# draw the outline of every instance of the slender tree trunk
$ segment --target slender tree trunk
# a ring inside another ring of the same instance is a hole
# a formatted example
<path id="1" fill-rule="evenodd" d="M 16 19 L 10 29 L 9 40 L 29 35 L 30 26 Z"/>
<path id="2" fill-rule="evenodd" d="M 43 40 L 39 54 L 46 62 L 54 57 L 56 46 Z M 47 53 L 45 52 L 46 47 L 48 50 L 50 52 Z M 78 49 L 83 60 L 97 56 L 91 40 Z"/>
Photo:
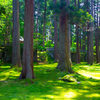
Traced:
<path id="1" fill-rule="evenodd" d="M 57 41 L 58 43 L 58 38 L 57 25 L 57 20 L 56 13 L 54 13 L 54 53 L 55 61 L 59 60 L 58 59 L 58 44 Z M 56 0 L 52 0 L 54 1 L 54 4 L 56 4 Z"/>
<path id="2" fill-rule="evenodd" d="M 33 69 L 33 30 L 34 26 L 33 28 L 34 16 L 34 0 L 25 0 L 25 17 L 24 32 L 24 42 L 23 57 L 23 65 L 21 74 L 20 78 L 22 79 L 27 78 L 25 79 L 30 79 L 34 78 Z"/>
<path id="3" fill-rule="evenodd" d="M 93 22 L 89 24 L 88 22 L 88 27 L 89 31 L 87 33 L 87 57 L 88 55 L 87 59 L 88 63 L 92 65 L 93 63 L 93 32 L 94 34 L 93 27 Z M 89 9 L 89 5 L 87 5 L 87 10 L 90 14 L 91 12 L 92 17 L 93 15 L 93 0 L 91 0 L 91 10 Z M 90 2 L 87 0 L 87 4 Z"/>
<path id="4" fill-rule="evenodd" d="M 98 28 L 95 33 L 96 46 L 96 62 L 99 63 L 100 63 L 100 29 Z"/>
<path id="5" fill-rule="evenodd" d="M 13 0 L 13 31 L 12 40 L 13 38 L 12 43 L 12 66 L 16 66 L 21 67 L 21 63 L 20 52 L 20 43 L 19 39 L 20 35 L 19 30 L 19 0 Z"/>
<path id="6" fill-rule="evenodd" d="M 76 23 L 76 63 L 80 63 L 80 52 L 79 39 L 79 27 Z M 78 0 L 78 4 L 77 6 L 77 1 L 75 0 L 75 7 L 79 6 L 78 7 L 79 10 L 80 4 L 79 0 Z"/>
<path id="7" fill-rule="evenodd" d="M 43 48 L 45 45 L 45 40 L 46 28 L 46 14 L 47 4 L 46 0 L 45 0 L 45 4 L 44 11 L 43 22 L 44 20 L 43 24 L 44 22 L 43 31 Z"/>
<path id="8" fill-rule="evenodd" d="M 40 7 L 40 3 L 37 3 L 37 8 L 38 6 L 37 10 L 36 21 L 36 33 L 39 33 L 39 13 Z M 33 56 L 34 54 L 33 60 L 34 58 L 34 62 L 38 62 L 38 61 L 37 57 L 38 59 L 37 54 L 38 48 L 37 50 L 38 43 L 35 44 L 37 44 L 35 50 L 34 48 Z M 36 34 L 36 40 L 38 38 Z M 38 41 L 37 40 L 37 42 L 38 42 Z"/>
<path id="9" fill-rule="evenodd" d="M 79 63 L 80 63 L 80 52 L 79 39 L 79 27 L 80 26 L 76 25 L 76 62 Z"/>
<path id="10" fill-rule="evenodd" d="M 97 28 L 95 32 L 95 38 L 96 50 L 96 62 L 99 63 L 100 63 L 100 34 L 99 21 L 100 21 L 98 16 L 98 12 L 97 15 Z M 97 12 L 99 11 L 98 6 L 99 8 L 99 4 L 98 0 L 97 1 L 97 10 L 96 8 Z"/>
<path id="11" fill-rule="evenodd" d="M 89 58 L 88 56 L 88 63 L 92 65 L 93 63 L 93 32 L 94 34 L 93 27 L 93 22 L 92 22 L 89 27 L 90 28 L 90 32 L 88 33 L 89 37 L 89 38 L 88 42 L 89 40 L 88 47 L 89 45 L 88 50 L 89 48 L 88 52 L 89 50 L 88 54 Z M 91 14 L 93 17 L 93 0 L 91 0 Z"/>
<path id="12" fill-rule="evenodd" d="M 82 47 L 81 37 L 81 33 L 80 31 L 79 37 L 80 47 L 80 52 Z"/>

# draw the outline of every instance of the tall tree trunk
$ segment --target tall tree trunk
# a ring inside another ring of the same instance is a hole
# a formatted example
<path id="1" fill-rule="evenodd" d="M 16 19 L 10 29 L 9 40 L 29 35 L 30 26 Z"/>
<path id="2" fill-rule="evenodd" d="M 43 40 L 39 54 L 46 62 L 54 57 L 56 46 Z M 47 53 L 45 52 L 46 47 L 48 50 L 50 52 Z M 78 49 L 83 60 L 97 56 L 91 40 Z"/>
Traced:
<path id="1" fill-rule="evenodd" d="M 80 52 L 82 47 L 81 36 L 81 30 L 79 36 L 80 48 Z"/>
<path id="2" fill-rule="evenodd" d="M 79 39 L 79 27 L 80 26 L 76 25 L 76 62 L 79 63 L 80 63 L 80 52 Z"/>
<path id="3" fill-rule="evenodd" d="M 59 63 L 57 67 L 59 69 L 62 71 L 67 71 L 71 73 L 73 72 L 71 66 L 71 64 L 70 51 L 69 46 L 70 48 L 69 43 L 70 45 L 69 41 L 70 43 L 69 38 L 69 34 L 68 30 L 69 32 L 68 19 L 68 15 L 64 13 L 66 12 L 62 12 L 60 15 L 60 20 L 59 18 L 60 22 L 60 26 L 59 41 Z"/>
<path id="4" fill-rule="evenodd" d="M 16 66 L 21 67 L 21 63 L 20 52 L 20 43 L 19 39 L 20 35 L 19 30 L 19 0 L 13 0 L 13 31 L 12 40 L 13 38 L 12 43 L 12 66 Z"/>
<path id="5" fill-rule="evenodd" d="M 88 45 L 87 49 L 88 59 L 88 63 L 92 65 L 93 63 L 93 43 L 92 39 L 93 41 L 93 36 L 92 32 L 88 31 L 90 32 L 87 32 L 87 40 L 88 44 L 87 47 Z"/>
<path id="6" fill-rule="evenodd" d="M 93 27 L 93 21 L 92 24 L 91 22 L 89 26 L 90 30 L 87 34 L 89 35 L 87 35 L 88 37 L 88 63 L 92 65 L 93 63 L 93 32 L 94 34 Z M 91 0 L 91 14 L 93 17 L 93 0 Z"/>
<path id="7" fill-rule="evenodd" d="M 98 28 L 95 33 L 95 40 L 96 44 L 95 42 L 96 46 L 96 62 L 99 63 L 100 63 L 100 29 Z"/>
<path id="8" fill-rule="evenodd" d="M 58 59 L 58 38 L 57 25 L 57 20 L 56 13 L 54 13 L 54 53 L 55 61 L 59 60 Z M 54 1 L 54 4 L 56 4 L 56 0 L 52 0 Z"/>
<path id="9" fill-rule="evenodd" d="M 58 69 L 62 71 L 66 71 L 70 73 L 73 73 L 71 66 L 72 62 L 71 64 L 70 51 L 70 41 L 69 37 L 70 39 L 69 35 L 70 37 L 69 32 L 69 22 L 68 15 L 65 11 L 65 10 L 62 9 L 62 12 L 60 13 L 59 22 L 60 26 L 58 27 L 60 27 L 59 38 L 59 63 L 57 67 Z"/>
<path id="10" fill-rule="evenodd" d="M 25 17 L 24 32 L 24 42 L 23 57 L 23 65 L 21 74 L 20 78 L 21 78 L 24 79 L 22 78 L 30 79 L 34 78 L 33 69 L 33 30 L 34 26 L 33 28 L 34 16 L 34 0 L 25 0 Z"/>
<path id="11" fill-rule="evenodd" d="M 43 29 L 43 48 L 45 45 L 45 40 L 46 28 L 46 13 L 47 5 L 47 1 L 45 0 L 45 4 L 44 11 L 43 22 L 44 20 L 43 24 L 44 22 Z"/>
<path id="12" fill-rule="evenodd" d="M 83 28 L 83 34 L 82 38 L 83 42 L 82 43 L 82 51 L 84 54 L 84 62 L 85 62 L 87 58 L 86 59 L 85 53 L 86 55 L 86 32 Z"/>
<path id="13" fill-rule="evenodd" d="M 99 22 L 99 20 L 100 22 L 99 17 L 97 12 L 97 28 L 95 32 L 95 38 L 96 50 L 96 62 L 99 63 L 100 63 L 100 33 Z M 98 6 L 99 8 L 99 4 L 98 0 L 97 1 L 97 7 L 96 11 L 98 12 L 99 11 Z"/>
<path id="14" fill-rule="evenodd" d="M 39 16 L 40 4 L 38 1 L 36 7 L 37 5 L 37 9 L 36 20 L 36 32 L 34 33 L 39 33 Z M 34 48 L 34 53 L 33 51 L 34 58 L 33 56 L 34 62 L 38 62 L 38 61 L 37 57 L 38 59 L 37 54 L 38 48 L 37 50 L 38 43 L 36 43 L 36 48 Z M 38 38 L 36 34 L 36 40 Z M 37 42 L 38 42 L 38 41 L 37 40 Z"/>
<path id="15" fill-rule="evenodd" d="M 80 63 L 80 52 L 79 39 L 79 27 L 76 23 L 76 63 Z M 79 0 L 78 0 L 78 4 L 77 5 L 77 1 L 75 0 L 75 7 L 79 6 L 78 7 L 79 10 L 80 4 Z"/>

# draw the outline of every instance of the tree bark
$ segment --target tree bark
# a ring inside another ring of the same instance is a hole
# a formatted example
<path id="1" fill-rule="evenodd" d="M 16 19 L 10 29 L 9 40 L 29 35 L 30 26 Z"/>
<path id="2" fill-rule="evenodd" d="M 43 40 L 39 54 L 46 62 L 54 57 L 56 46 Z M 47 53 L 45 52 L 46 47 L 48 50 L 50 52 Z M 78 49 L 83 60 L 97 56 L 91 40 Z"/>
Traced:
<path id="1" fill-rule="evenodd" d="M 44 11 L 43 22 L 44 20 L 43 24 L 44 22 L 43 31 L 43 48 L 45 45 L 45 40 L 46 28 L 46 14 L 47 4 L 46 0 L 45 0 L 45 4 Z"/>
<path id="2" fill-rule="evenodd" d="M 68 15 L 66 13 L 66 11 L 65 13 L 62 9 L 62 11 L 59 18 L 60 29 L 59 38 L 59 63 L 57 67 L 59 69 L 62 71 L 66 71 L 70 73 L 72 73 L 73 72 L 71 66 L 72 62 L 71 64 L 70 51 L 70 41 L 69 37 L 70 39 L 69 35 L 70 37 L 69 32 L 69 24 Z"/>
<path id="3" fill-rule="evenodd" d="M 80 52 L 79 39 L 79 27 L 80 26 L 76 25 L 76 63 L 80 63 Z"/>
<path id="4" fill-rule="evenodd" d="M 79 39 L 79 27 L 76 23 L 76 63 L 80 63 L 80 52 Z M 77 0 L 73 0 L 76 2 L 74 4 L 76 8 L 78 5 L 78 10 L 80 8 L 80 4 L 79 0 L 78 1 L 77 3 Z"/>
<path id="5" fill-rule="evenodd" d="M 17 0 L 13 0 L 13 29 L 12 42 L 12 66 L 16 66 L 21 67 L 21 63 L 20 52 L 20 43 L 19 39 L 20 35 L 19 30 L 19 1 Z"/>
<path id="6" fill-rule="evenodd" d="M 56 62 L 58 59 L 58 38 L 57 25 L 57 20 L 56 13 L 54 13 L 54 57 Z M 54 1 L 54 4 L 56 4 L 56 0 L 52 0 Z"/>
<path id="7" fill-rule="evenodd" d="M 34 17 L 34 0 L 25 0 L 25 19 L 24 23 L 25 21 L 24 28 L 24 42 L 23 57 L 23 65 L 21 74 L 20 78 L 22 79 L 27 78 L 25 79 L 30 79 L 34 78 L 33 67 L 33 31 L 34 25 L 33 27 Z"/>
<path id="8" fill-rule="evenodd" d="M 91 24 L 88 23 L 88 27 L 89 31 L 87 31 L 87 43 L 88 41 L 87 46 L 87 54 L 88 58 L 87 56 L 88 63 L 92 65 L 93 63 L 93 32 L 94 34 L 93 26 L 93 22 L 89 23 Z M 89 9 L 89 5 L 87 5 L 87 11 L 90 13 L 91 13 L 92 17 L 93 15 L 93 0 L 91 0 L 91 10 Z M 87 0 L 87 4 L 88 4 L 89 1 Z"/>
<path id="9" fill-rule="evenodd" d="M 95 33 L 95 37 L 96 45 L 96 62 L 99 63 L 100 63 L 100 29 L 98 28 Z"/>
<path id="10" fill-rule="evenodd" d="M 96 18 L 97 24 L 97 28 L 95 32 L 95 38 L 96 50 L 96 62 L 99 63 L 100 63 L 100 33 L 99 22 L 99 20 L 100 22 L 99 17 L 97 12 L 97 20 Z M 99 11 L 98 6 L 99 8 L 99 1 L 97 0 L 97 7 L 96 11 L 98 12 Z"/>
<path id="11" fill-rule="evenodd" d="M 92 65 L 93 63 L 93 32 L 87 32 L 87 38 L 88 46 L 87 44 L 88 48 L 87 46 L 88 59 L 88 63 Z"/>
<path id="12" fill-rule="evenodd" d="M 88 63 L 92 65 L 93 63 L 93 32 L 94 34 L 93 26 L 93 22 L 91 22 L 89 26 L 90 30 L 90 32 L 88 32 L 89 39 L 88 42 L 89 42 L 88 45 Z M 93 17 L 93 0 L 91 0 L 91 11 L 90 12 Z"/>

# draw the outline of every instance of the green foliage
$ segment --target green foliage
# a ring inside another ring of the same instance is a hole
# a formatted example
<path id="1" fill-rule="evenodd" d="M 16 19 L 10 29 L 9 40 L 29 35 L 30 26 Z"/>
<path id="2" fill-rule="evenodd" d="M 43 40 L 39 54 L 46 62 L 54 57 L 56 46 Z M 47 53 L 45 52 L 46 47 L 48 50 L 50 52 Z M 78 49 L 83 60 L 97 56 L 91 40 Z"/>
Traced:
<path id="1" fill-rule="evenodd" d="M 1 36 L 0 41 L 0 45 L 7 44 L 9 42 L 11 42 L 11 38 L 12 28 L 12 0 L 0 0 L 0 9 L 1 11 L 0 12 L 2 13 L 0 17 L 0 38 Z"/>
<path id="2" fill-rule="evenodd" d="M 39 62 L 52 63 L 54 62 L 54 58 L 51 57 L 50 53 L 54 54 L 52 52 L 44 51 L 38 51 L 38 60 Z"/>
<path id="3" fill-rule="evenodd" d="M 87 22 L 92 22 L 93 21 L 93 17 L 87 12 L 81 9 L 76 8 L 74 7 L 70 7 L 69 17 L 70 16 L 72 16 L 68 18 L 71 18 L 70 21 L 72 24 L 79 24 L 80 26 L 84 25 L 85 27 L 87 24 Z"/>
<path id="4" fill-rule="evenodd" d="M 45 47 L 43 47 L 43 35 L 40 33 L 34 33 L 33 37 L 34 39 L 33 43 L 34 45 L 34 49 L 41 50 L 39 51 L 44 50 L 46 50 L 47 47 L 54 47 L 54 43 L 53 45 L 52 40 L 45 40 Z"/>
<path id="5" fill-rule="evenodd" d="M 85 10 L 80 9 L 77 7 L 74 6 L 76 5 L 72 5 L 66 6 L 66 2 L 63 1 L 59 2 L 59 1 L 55 4 L 51 2 L 50 7 L 52 11 L 53 9 L 53 12 L 57 14 L 59 17 L 59 14 L 63 12 L 68 14 L 70 21 L 71 24 L 79 24 L 80 26 L 81 28 L 83 24 L 84 25 L 86 26 L 88 21 L 89 22 L 93 22 L 93 17 Z"/>
<path id="6" fill-rule="evenodd" d="M 46 62 L 47 60 L 47 55 L 46 51 L 38 51 L 38 61 L 42 62 Z"/>
<path id="7" fill-rule="evenodd" d="M 43 35 L 40 33 L 33 33 L 33 43 L 34 47 L 33 45 L 34 49 L 40 50 L 44 50 L 45 48 L 43 46 Z"/>
<path id="8" fill-rule="evenodd" d="M 5 14 L 5 9 L 0 3 L 0 15 Z"/>
<path id="9" fill-rule="evenodd" d="M 53 12 L 57 14 L 58 16 L 62 11 L 63 10 L 67 11 L 68 10 L 68 6 L 67 8 L 66 5 L 65 1 L 62 0 L 62 2 L 58 1 L 57 1 L 55 5 L 54 2 L 50 2 L 50 9 L 54 11 Z"/>
<path id="10" fill-rule="evenodd" d="M 70 49 L 72 53 L 76 53 L 76 47 L 71 47 Z"/>
<path id="11" fill-rule="evenodd" d="M 2 63 L 10 63 L 11 61 L 12 49 L 11 43 L 10 45 L 6 46 L 1 46 L 0 49 L 0 58 Z"/>
<path id="12" fill-rule="evenodd" d="M 53 45 L 52 40 L 48 40 L 46 42 L 45 40 L 45 45 L 46 49 L 48 47 L 54 47 L 54 43 Z"/>

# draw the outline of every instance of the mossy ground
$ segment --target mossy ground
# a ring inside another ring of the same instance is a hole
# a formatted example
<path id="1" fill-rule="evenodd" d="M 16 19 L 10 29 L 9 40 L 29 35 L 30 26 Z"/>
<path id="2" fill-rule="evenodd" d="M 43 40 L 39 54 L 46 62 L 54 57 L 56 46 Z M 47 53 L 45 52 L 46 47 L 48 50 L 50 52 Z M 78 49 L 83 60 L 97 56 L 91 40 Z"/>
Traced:
<path id="1" fill-rule="evenodd" d="M 22 69 L 14 68 L 10 69 L 10 66 L 8 65 L 4 66 L 0 66 L 0 100 L 100 100 L 100 64 L 89 65 L 85 63 L 77 64 L 73 64 L 73 67 L 74 71 L 78 72 L 80 74 L 76 74 L 74 75 L 80 83 L 74 82 L 65 82 L 61 80 L 59 80 L 59 77 L 62 77 L 67 74 L 64 72 L 60 72 L 57 70 L 56 69 L 57 63 L 53 63 L 55 64 L 47 64 L 35 65 L 34 68 L 35 76 L 34 83 L 32 83 L 27 80 L 18 80 L 19 74 L 20 76 L 20 70 Z"/>

